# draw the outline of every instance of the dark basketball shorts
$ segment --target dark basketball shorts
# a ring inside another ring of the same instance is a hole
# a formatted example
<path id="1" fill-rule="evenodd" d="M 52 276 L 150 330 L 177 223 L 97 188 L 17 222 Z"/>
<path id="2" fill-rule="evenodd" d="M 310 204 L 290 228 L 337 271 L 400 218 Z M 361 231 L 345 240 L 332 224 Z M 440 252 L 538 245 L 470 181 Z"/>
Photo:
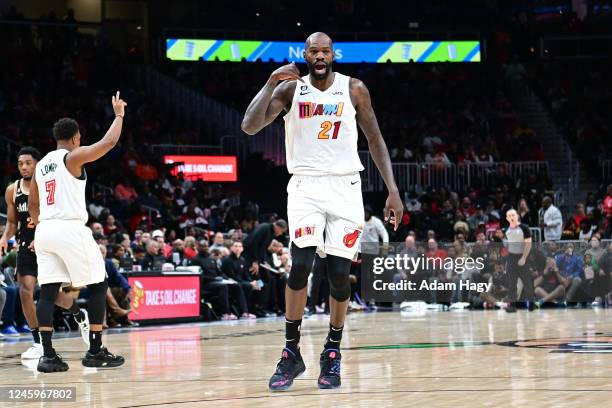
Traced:
<path id="1" fill-rule="evenodd" d="M 38 274 L 38 267 L 36 254 L 28 248 L 24 246 L 20 246 L 19 251 L 18 249 L 16 268 L 18 274 L 22 276 L 32 276 L 37 278 Z"/>

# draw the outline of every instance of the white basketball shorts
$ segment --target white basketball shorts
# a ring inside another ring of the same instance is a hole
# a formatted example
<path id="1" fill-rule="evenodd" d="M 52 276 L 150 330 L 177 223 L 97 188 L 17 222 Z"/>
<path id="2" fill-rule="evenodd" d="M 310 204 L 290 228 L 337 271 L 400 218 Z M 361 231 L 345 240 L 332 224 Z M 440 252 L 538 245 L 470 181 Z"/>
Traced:
<path id="1" fill-rule="evenodd" d="M 78 220 L 43 220 L 36 227 L 34 244 L 38 263 L 38 280 L 40 284 L 57 283 L 69 284 L 75 287 L 80 287 L 101 282 L 106 278 L 106 273 L 104 261 L 98 245 L 93 238 L 91 230 Z"/>
<path id="2" fill-rule="evenodd" d="M 318 253 L 322 256 L 328 254 L 345 258 L 353 259 L 359 248 L 360 236 L 363 229 L 364 214 L 360 175 L 356 173 L 351 175 L 337 176 L 313 176 L 293 175 L 287 186 L 288 198 L 288 211 L 289 232 L 291 241 L 301 248 L 316 245 Z"/>

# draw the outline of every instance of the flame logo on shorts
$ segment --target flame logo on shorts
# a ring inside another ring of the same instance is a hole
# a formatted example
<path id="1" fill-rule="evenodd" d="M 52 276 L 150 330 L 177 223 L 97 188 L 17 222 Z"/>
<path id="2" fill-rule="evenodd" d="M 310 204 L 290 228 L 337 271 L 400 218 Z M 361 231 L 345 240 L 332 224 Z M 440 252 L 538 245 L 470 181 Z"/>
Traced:
<path id="1" fill-rule="evenodd" d="M 352 232 L 348 232 L 344 237 L 343 240 L 344 245 L 348 248 L 352 248 L 355 244 L 361 233 L 361 231 L 356 229 Z"/>

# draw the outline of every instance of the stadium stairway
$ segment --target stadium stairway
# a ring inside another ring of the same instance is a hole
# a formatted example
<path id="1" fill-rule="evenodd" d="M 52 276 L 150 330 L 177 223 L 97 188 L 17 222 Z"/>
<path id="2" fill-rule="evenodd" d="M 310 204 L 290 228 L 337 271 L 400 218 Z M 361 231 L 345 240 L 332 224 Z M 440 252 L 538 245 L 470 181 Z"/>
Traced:
<path id="1" fill-rule="evenodd" d="M 587 174 L 580 162 L 574 155 L 561 130 L 557 127 L 541 99 L 528 87 L 515 87 L 513 98 L 516 105 L 521 111 L 521 118 L 535 131 L 536 137 L 542 146 L 546 160 L 549 162 L 550 176 L 553 182 L 553 186 L 556 191 L 560 191 L 562 200 L 561 209 L 571 212 L 576 202 L 584 202 L 588 192 L 596 192 L 599 184 L 597 180 Z"/>

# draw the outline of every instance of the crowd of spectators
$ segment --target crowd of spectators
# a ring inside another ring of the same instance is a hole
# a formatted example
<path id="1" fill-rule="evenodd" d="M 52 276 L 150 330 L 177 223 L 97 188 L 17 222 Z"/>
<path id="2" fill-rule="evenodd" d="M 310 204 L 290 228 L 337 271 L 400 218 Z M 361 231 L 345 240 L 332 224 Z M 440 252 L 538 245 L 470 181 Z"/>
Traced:
<path id="1" fill-rule="evenodd" d="M 99 138 L 112 118 L 109 98 L 118 86 L 129 105 L 121 142 L 104 160 L 88 168 L 90 195 L 88 206 L 92 231 L 104 254 L 111 287 L 108 296 L 108 326 L 127 325 L 132 292 L 122 273 L 129 271 L 197 266 L 203 269 L 203 297 L 212 299 L 216 316 L 226 320 L 278 314 L 284 311 L 284 281 L 290 269 L 286 223 L 276 213 L 264 215 L 256 203 L 238 199 L 233 189 L 183 177 L 164 164 L 148 146 L 155 143 L 199 144 L 215 142 L 217 135 L 200 134 L 174 118 L 174 111 L 147 97 L 142 90 L 142 70 L 112 46 L 102 32 L 95 37 L 58 26 L 3 25 L 0 66 L 0 135 L 7 141 L 0 150 L 3 159 L 2 186 L 18 177 L 10 141 L 35 146 L 45 153 L 55 147 L 49 129 L 58 117 L 71 116 L 78 120 L 85 143 Z M 368 84 L 377 114 L 394 162 L 425 162 L 443 164 L 479 163 L 492 165 L 485 178 L 458 192 L 444 187 L 405 192 L 406 212 L 399 231 L 389 231 L 392 241 L 433 240 L 438 245 L 449 243 L 448 253 L 461 257 L 463 245 L 500 241 L 507 209 L 516 207 L 524 223 L 541 231 L 542 240 L 600 241 L 611 237 L 612 187 L 602 196 L 591 195 L 569 216 L 563 217 L 550 199 L 552 185 L 547 173 L 512 176 L 506 166 L 492 163 L 514 160 L 539 161 L 544 159 L 533 130 L 520 121 L 505 93 L 500 71 L 485 64 L 358 64 L 336 67 Z M 609 67 L 565 81 L 558 67 L 545 66 L 540 77 L 550 79 L 546 92 L 559 119 L 568 120 L 579 150 L 587 154 L 593 146 L 609 146 L 609 119 L 605 114 L 610 99 L 605 87 L 597 86 L 609 79 Z M 277 64 L 212 62 L 204 64 L 175 64 L 162 68 L 189 85 L 242 111 Z M 552 247 L 547 260 L 535 269 L 537 289 L 543 301 L 586 294 L 600 302 L 608 292 L 596 292 L 586 268 L 597 270 L 593 279 L 609 275 L 609 260 L 600 253 L 569 262 Z M 3 260 L 6 286 L 0 293 L 5 294 L 4 323 L 23 325 L 10 279 L 11 253 Z M 500 283 L 504 262 L 492 255 L 493 262 L 481 279 Z M 325 300 L 317 295 L 311 310 Z M 569 274 L 567 264 L 579 265 Z M 502 295 L 504 287 L 500 284 L 496 293 Z"/>

